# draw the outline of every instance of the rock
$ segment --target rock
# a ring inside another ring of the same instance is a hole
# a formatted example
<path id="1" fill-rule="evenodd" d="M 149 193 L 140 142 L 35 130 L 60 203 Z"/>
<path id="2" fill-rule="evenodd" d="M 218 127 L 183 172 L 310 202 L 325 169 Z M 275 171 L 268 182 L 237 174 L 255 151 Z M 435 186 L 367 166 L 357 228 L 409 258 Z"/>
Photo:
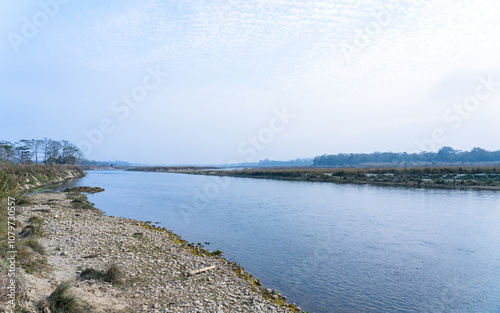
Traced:
<path id="1" fill-rule="evenodd" d="M 267 295 L 268 294 L 272 294 L 272 290 L 268 288 L 266 290 Z"/>

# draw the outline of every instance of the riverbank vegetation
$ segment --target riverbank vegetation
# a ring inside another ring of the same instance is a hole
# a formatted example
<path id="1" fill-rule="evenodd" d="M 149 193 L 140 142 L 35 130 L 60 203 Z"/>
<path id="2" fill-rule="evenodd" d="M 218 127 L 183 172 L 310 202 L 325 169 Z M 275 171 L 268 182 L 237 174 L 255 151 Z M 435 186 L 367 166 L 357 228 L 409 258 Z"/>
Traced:
<path id="1" fill-rule="evenodd" d="M 489 189 L 500 190 L 500 166 L 491 166 L 489 167 L 424 167 L 402 168 L 280 168 L 258 169 L 231 170 L 225 171 L 208 171 L 186 172 L 192 174 L 243 177 L 273 179 L 301 181 L 343 183 L 366 184 L 398 186 L 438 188 L 479 189 Z"/>
<path id="2" fill-rule="evenodd" d="M 16 251 L 16 268 L 22 268 L 25 273 L 33 273 L 44 269 L 47 265 L 45 248 L 39 243 L 38 238 L 43 235 L 43 220 L 35 216 L 27 220 L 25 226 L 18 220 L 19 210 L 14 210 L 15 215 L 9 215 L 9 208 L 14 206 L 17 208 L 31 204 L 29 200 L 22 197 L 26 192 L 33 188 L 64 180 L 68 178 L 84 176 L 84 174 L 78 167 L 71 165 L 62 165 L 20 164 L 2 161 L 0 165 L 0 233 L 4 240 L 0 240 L 0 303 L 10 300 L 8 295 L 11 290 L 7 288 L 10 283 L 9 271 L 10 265 L 6 258 L 13 255 L 8 251 Z M 22 300 L 25 295 L 21 277 L 17 276 L 16 281 L 16 299 Z M 18 233 L 12 246 L 6 239 L 8 232 Z M 17 306 L 15 312 L 25 312 L 21 307 Z M 8 225 L 9 217 L 15 217 L 15 220 L 11 219 Z"/>

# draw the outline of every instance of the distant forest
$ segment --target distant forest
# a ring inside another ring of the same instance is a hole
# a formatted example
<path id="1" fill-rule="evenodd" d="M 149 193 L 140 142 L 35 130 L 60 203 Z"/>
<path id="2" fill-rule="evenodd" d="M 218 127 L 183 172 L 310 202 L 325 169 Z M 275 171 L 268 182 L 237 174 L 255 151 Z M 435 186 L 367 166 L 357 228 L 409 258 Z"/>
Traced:
<path id="1" fill-rule="evenodd" d="M 288 161 L 278 161 L 266 159 L 258 162 L 257 167 L 284 167 L 309 166 L 313 165 L 313 159 L 309 158 L 301 158 L 297 159 Z"/>
<path id="2" fill-rule="evenodd" d="M 466 151 L 456 150 L 450 147 L 443 147 L 437 152 L 425 152 L 409 154 L 407 153 L 381 152 L 376 152 L 368 154 L 361 153 L 357 154 L 352 153 L 350 154 L 342 153 L 334 155 L 324 155 L 313 158 L 313 166 L 320 167 L 341 167 L 400 166 L 439 165 L 447 164 L 456 165 L 466 165 L 484 163 L 495 165 L 500 165 L 500 150 L 496 151 L 490 151 L 480 148 L 474 148 L 470 151 Z"/>

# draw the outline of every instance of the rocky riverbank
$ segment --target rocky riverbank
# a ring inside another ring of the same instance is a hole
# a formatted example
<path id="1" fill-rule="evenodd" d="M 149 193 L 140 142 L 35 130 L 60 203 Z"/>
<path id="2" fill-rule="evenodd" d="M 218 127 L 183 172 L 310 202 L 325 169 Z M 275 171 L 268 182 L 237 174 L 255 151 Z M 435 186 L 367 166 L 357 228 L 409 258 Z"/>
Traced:
<path id="1" fill-rule="evenodd" d="M 190 245 L 171 232 L 140 221 L 108 216 L 84 203 L 85 196 L 77 193 L 57 193 L 53 194 L 37 194 L 28 197 L 30 204 L 19 208 L 20 213 L 18 218 L 23 228 L 38 220 L 40 236 L 35 238 L 43 248 L 33 249 L 42 264 L 36 271 L 24 266 L 24 290 L 27 290 L 23 306 L 31 312 L 43 311 L 50 312 L 47 297 L 62 283 L 68 280 L 71 292 L 82 308 L 89 312 L 296 312 L 300 309 L 285 302 L 285 298 L 273 291 L 263 289 L 260 283 L 238 266 L 213 253 Z M 106 279 L 106 274 L 113 268 L 113 279 Z"/>
<path id="2" fill-rule="evenodd" d="M 336 183 L 341 184 L 354 184 L 396 187 L 422 188 L 453 189 L 500 190 L 500 167 L 496 166 L 488 167 L 444 167 L 372 168 L 269 168 L 255 169 L 187 171 L 181 172 L 187 174 L 240 177 L 245 178 L 252 178 L 299 181 Z"/>

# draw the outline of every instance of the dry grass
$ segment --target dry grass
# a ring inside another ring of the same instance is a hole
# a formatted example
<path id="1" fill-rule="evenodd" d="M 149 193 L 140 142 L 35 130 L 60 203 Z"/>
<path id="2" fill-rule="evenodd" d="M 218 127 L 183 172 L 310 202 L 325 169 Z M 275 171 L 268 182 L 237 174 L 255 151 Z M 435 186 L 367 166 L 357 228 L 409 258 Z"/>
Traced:
<path id="1" fill-rule="evenodd" d="M 53 313 L 79 313 L 88 312 L 88 308 L 75 297 L 71 290 L 72 285 L 71 281 L 64 281 L 56 287 L 56 289 L 48 296 L 46 300 L 42 300 L 37 306 L 38 311 L 41 312 L 47 308 Z"/>
<path id="2" fill-rule="evenodd" d="M 123 276 L 121 271 L 117 265 L 113 263 L 110 265 L 106 271 L 102 271 L 92 268 L 88 268 L 83 271 L 80 275 L 81 278 L 87 280 L 93 279 L 96 280 L 101 280 L 115 285 L 120 284 Z"/>
<path id="3" fill-rule="evenodd" d="M 13 289 L 16 299 L 21 294 L 22 290 L 21 282 L 16 278 L 9 277 L 9 272 L 6 270 L 0 272 L 0 303 L 5 303 L 12 298 L 9 297 L 10 294 Z M 12 278 L 14 281 L 14 288 L 9 288 L 10 285 L 11 287 Z"/>

